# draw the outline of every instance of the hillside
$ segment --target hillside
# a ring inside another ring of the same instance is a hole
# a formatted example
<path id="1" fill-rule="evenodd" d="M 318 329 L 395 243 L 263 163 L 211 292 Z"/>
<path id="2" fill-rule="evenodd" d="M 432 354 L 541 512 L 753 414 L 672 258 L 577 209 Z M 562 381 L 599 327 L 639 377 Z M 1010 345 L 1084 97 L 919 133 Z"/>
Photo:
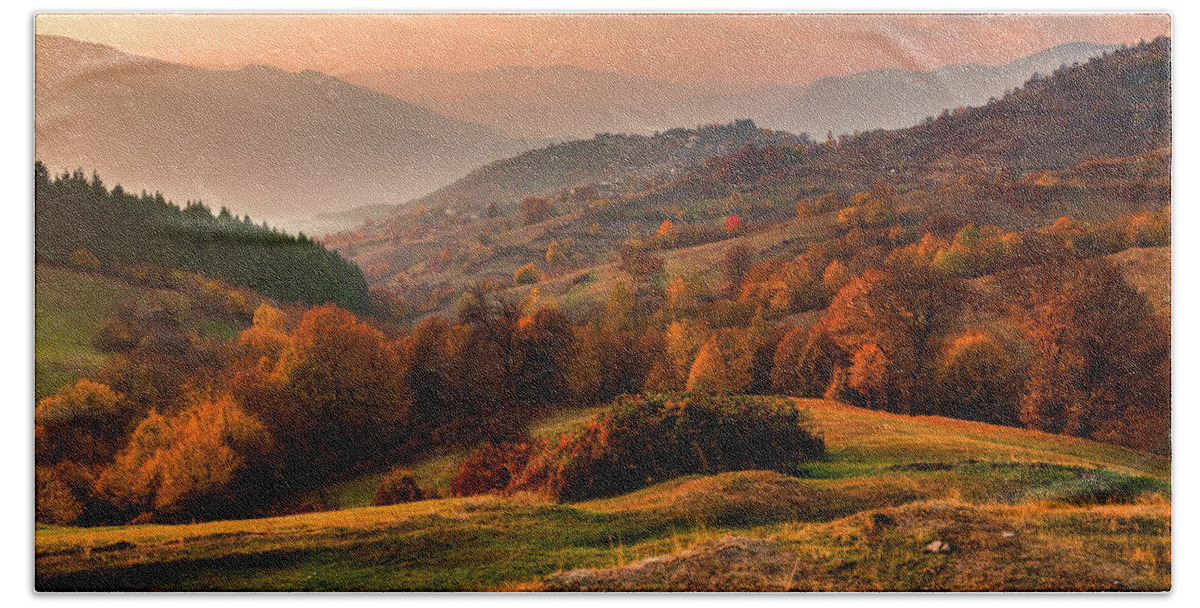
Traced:
<path id="1" fill-rule="evenodd" d="M 1169 326 L 1172 314 L 1171 297 L 1171 269 L 1172 251 L 1170 246 L 1151 248 L 1132 248 L 1107 257 L 1121 270 L 1127 282 L 1145 295 L 1157 315 L 1163 317 Z"/>
<path id="2" fill-rule="evenodd" d="M 795 477 L 768 472 L 740 472 L 676 479 L 624 496 L 573 504 L 554 505 L 532 496 L 456 498 L 255 520 L 79 529 L 39 525 L 35 533 L 38 589 L 325 590 L 741 589 L 750 588 L 877 590 L 1165 589 L 1170 587 L 1170 490 L 1166 460 L 1084 440 L 935 417 L 913 418 L 857 409 L 826 401 L 801 401 L 828 441 L 830 455 Z M 949 553 L 929 553 L 924 547 L 936 539 L 950 544 Z"/>
<path id="3" fill-rule="evenodd" d="M 1118 47 L 1069 42 L 1008 63 L 994 66 L 976 64 L 947 66 L 925 73 L 896 69 L 883 69 L 840 77 L 825 77 L 809 86 L 780 109 L 761 119 L 763 125 L 797 133 L 823 134 L 829 131 L 840 134 L 879 129 L 894 129 L 912 126 L 938 114 L 943 110 L 967 106 L 979 106 L 1022 85 L 1034 74 L 1047 75 L 1061 67 L 1083 62 L 1095 56 L 1112 51 Z"/>
<path id="4" fill-rule="evenodd" d="M 681 177 L 677 182 L 663 185 L 655 195 L 658 199 L 727 193 L 751 185 L 766 193 L 820 194 L 829 191 L 863 190 L 878 182 L 907 187 L 943 185 L 966 177 L 997 181 L 1019 180 L 1036 171 L 1064 170 L 1098 158 L 1134 156 L 1171 145 L 1171 78 L 1170 39 L 1163 37 L 1136 47 L 1121 50 L 1029 80 L 1024 86 L 982 106 L 947 110 L 934 119 L 908 129 L 871 131 L 806 148 L 804 155 L 789 157 L 766 149 L 748 157 L 742 150 L 709 160 L 703 169 Z M 744 176 L 730 171 L 752 162 L 755 172 Z"/>
<path id="5" fill-rule="evenodd" d="M 59 387 L 70 383 L 99 367 L 107 356 L 94 348 L 92 341 L 102 323 L 115 313 L 121 304 L 135 297 L 144 295 L 145 289 L 114 278 L 88 275 L 67 269 L 40 265 L 35 267 L 35 316 L 34 321 L 35 401 L 54 393 Z"/>
<path id="6" fill-rule="evenodd" d="M 750 120 L 742 120 L 723 125 L 702 126 L 692 129 L 676 128 L 651 136 L 616 134 L 600 134 L 591 139 L 567 142 L 527 152 L 515 157 L 494 162 L 472 172 L 463 178 L 413 202 L 418 205 L 480 211 L 489 203 L 496 203 L 509 211 L 523 196 L 556 195 L 561 190 L 575 186 L 597 188 L 595 196 L 610 197 L 643 190 L 649 180 L 666 181 L 691 169 L 706 158 L 724 154 L 749 144 L 768 145 L 794 145 L 801 141 L 792 135 L 761 130 Z"/>
<path id="7" fill-rule="evenodd" d="M 35 259 L 40 262 L 86 266 L 116 274 L 140 267 L 154 267 L 159 272 L 178 269 L 226 279 L 235 284 L 286 302 L 299 301 L 314 304 L 334 302 L 354 311 L 366 311 L 368 290 L 359 267 L 302 235 L 292 236 L 252 222 L 249 216 L 235 217 L 224 208 L 216 215 L 201 203 L 190 203 L 182 210 L 159 194 L 135 196 L 126 193 L 118 184 L 111 192 L 96 173 L 89 181 L 81 172 L 51 176 L 40 162 L 35 164 Z"/>
<path id="8" fill-rule="evenodd" d="M 196 199 L 274 220 L 321 211 L 338 211 L 364 205 L 400 203 L 454 180 L 486 162 L 526 150 L 525 144 L 505 138 L 490 128 L 457 120 L 317 72 L 288 73 L 271 67 L 253 66 L 234 71 L 208 70 L 133 56 L 108 47 L 52 36 L 35 37 L 35 155 L 55 171 L 85 166 L 132 191 L 157 190 L 174 199 Z"/>
<path id="9" fill-rule="evenodd" d="M 775 131 L 744 138 L 750 145 L 734 146 L 738 138 L 727 137 L 728 150 L 660 169 L 651 183 L 643 167 L 664 167 L 662 159 L 678 159 L 690 149 L 670 146 L 701 134 L 677 129 L 652 138 L 610 137 L 563 144 L 491 164 L 421 200 L 426 208 L 325 238 L 325 242 L 360 263 L 372 283 L 407 292 L 453 292 L 472 282 L 487 279 L 508 282 L 519 267 L 535 263 L 559 296 L 583 288 L 600 297 L 612 287 L 618 250 L 629 242 L 646 242 L 668 220 L 679 237 L 667 245 L 649 245 L 663 255 L 673 273 L 672 259 L 701 259 L 715 266 L 723 253 L 743 240 L 755 250 L 802 252 L 806 244 L 830 238 L 840 210 L 855 195 L 878 186 L 894 190 L 903 223 L 912 229 L 939 212 L 1017 231 L 1038 228 L 1066 215 L 1090 222 L 1103 222 L 1148 208 L 1158 209 L 1169 200 L 1170 134 L 1169 40 L 1162 39 L 1061 70 L 986 105 L 945 114 L 928 123 L 897 131 L 875 131 L 819 144 L 788 139 Z M 553 218 L 530 222 L 513 210 L 520 195 L 549 195 L 555 211 Z M 842 201 L 826 213 L 794 220 L 798 202 L 808 204 L 831 191 Z M 544 260 L 551 243 L 568 243 L 572 257 L 555 269 Z M 733 214 L 753 228 L 744 235 L 728 233 L 724 223 Z M 483 217 L 482 207 L 496 202 L 497 217 Z"/>

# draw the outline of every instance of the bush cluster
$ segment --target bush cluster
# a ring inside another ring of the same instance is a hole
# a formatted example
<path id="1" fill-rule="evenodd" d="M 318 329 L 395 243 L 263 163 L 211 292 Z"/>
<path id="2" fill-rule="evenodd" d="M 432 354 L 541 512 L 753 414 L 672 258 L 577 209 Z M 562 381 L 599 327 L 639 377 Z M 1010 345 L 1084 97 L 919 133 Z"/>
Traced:
<path id="1" fill-rule="evenodd" d="M 405 470 L 395 469 L 382 479 L 371 504 L 381 506 L 398 504 L 423 500 L 428 496 L 417 484 L 411 472 Z"/>
<path id="2" fill-rule="evenodd" d="M 823 437 L 807 428 L 805 415 L 788 402 L 747 397 L 713 396 L 687 393 L 680 395 L 621 396 L 613 407 L 578 433 L 563 435 L 556 441 L 505 448 L 485 446 L 469 457 L 452 483 L 456 493 L 499 491 L 532 491 L 560 500 L 572 501 L 624 493 L 678 476 L 738 470 L 768 469 L 789 473 L 800 463 L 824 455 Z"/>

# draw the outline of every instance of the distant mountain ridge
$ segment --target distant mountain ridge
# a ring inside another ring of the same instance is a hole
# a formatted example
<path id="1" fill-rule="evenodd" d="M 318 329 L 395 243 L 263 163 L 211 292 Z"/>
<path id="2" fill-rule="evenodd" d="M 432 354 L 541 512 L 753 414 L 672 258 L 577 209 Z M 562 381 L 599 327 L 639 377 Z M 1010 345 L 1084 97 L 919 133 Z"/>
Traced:
<path id="1" fill-rule="evenodd" d="M 766 127 L 822 135 L 829 131 L 840 134 L 879 129 L 894 129 L 912 126 L 947 109 L 982 105 L 988 101 L 1024 84 L 1035 73 L 1047 75 L 1061 66 L 1084 62 L 1093 57 L 1115 50 L 1117 46 L 1076 42 L 1061 45 L 997 66 L 975 64 L 947 66 L 925 73 L 890 68 L 837 77 L 822 78 L 798 95 L 784 106 L 758 121 Z"/>
<path id="2" fill-rule="evenodd" d="M 485 124 L 514 136 L 587 138 L 597 133 L 648 133 L 697 124 L 724 123 L 747 117 L 768 128 L 823 136 L 830 129 L 836 134 L 864 130 L 909 127 L 944 110 L 966 105 L 978 105 L 1024 83 L 1035 72 L 1045 74 L 1118 47 L 1073 41 L 997 66 L 973 64 L 946 66 L 927 73 L 891 68 L 821 79 L 808 87 L 763 85 L 695 84 L 594 71 L 568 65 L 539 67 L 499 66 L 476 71 L 452 72 L 427 67 L 341 74 L 342 79 L 426 107 L 434 107 L 461 120 Z"/>
<path id="3" fill-rule="evenodd" d="M 202 199 L 209 204 L 272 219 L 318 211 L 336 211 L 364 205 L 402 203 L 451 181 L 486 162 L 516 154 L 533 145 L 505 137 L 489 127 L 464 122 L 318 72 L 289 73 L 272 67 L 252 66 L 233 71 L 209 70 L 130 55 L 107 47 L 54 36 L 36 36 L 35 153 L 52 170 L 83 168 L 97 171 L 129 190 L 158 189 L 175 200 Z"/>
<path id="4" fill-rule="evenodd" d="M 588 138 L 598 133 L 648 133 L 692 125 L 730 122 L 736 119 L 765 115 L 795 95 L 800 88 L 758 85 L 694 84 L 589 70 L 569 65 L 543 67 L 499 66 L 477 71 L 451 72 L 429 68 L 418 68 L 342 74 L 345 80 L 425 107 L 434 107 L 461 120 L 482 123 L 517 137 Z"/>

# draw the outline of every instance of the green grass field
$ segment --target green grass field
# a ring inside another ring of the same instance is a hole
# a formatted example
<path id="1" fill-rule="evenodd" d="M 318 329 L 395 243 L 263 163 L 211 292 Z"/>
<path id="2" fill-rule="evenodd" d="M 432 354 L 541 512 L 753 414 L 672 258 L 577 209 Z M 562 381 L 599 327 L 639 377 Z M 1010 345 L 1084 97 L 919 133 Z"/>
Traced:
<path id="1" fill-rule="evenodd" d="M 106 277 L 85 274 L 58 267 L 36 265 L 35 271 L 35 399 L 40 399 L 55 392 L 60 386 L 73 382 L 98 367 L 107 357 L 93 348 L 92 341 L 101 323 L 107 319 L 127 300 L 146 293 L 146 289 Z"/>
<path id="2" fill-rule="evenodd" d="M 92 342 L 102 323 L 110 318 L 127 300 L 147 297 L 153 290 L 109 277 L 79 272 L 62 267 L 35 265 L 35 401 L 52 394 L 64 385 L 74 382 L 99 367 L 108 356 L 93 347 Z M 201 318 L 194 324 L 199 336 L 214 339 L 231 339 L 237 336 L 239 328 L 225 319 Z"/>
<path id="3" fill-rule="evenodd" d="M 762 470 L 677 478 L 627 495 L 573 504 L 554 504 L 532 495 L 440 499 L 385 507 L 368 507 L 256 520 L 98 528 L 37 527 L 35 535 L 38 589 L 440 590 L 821 589 L 866 590 L 973 589 L 1165 589 L 1170 587 L 1170 505 L 1169 460 L 1079 439 L 935 417 L 909 418 L 848 407 L 832 401 L 799 401 L 825 435 L 830 453 L 792 476 Z M 420 480 L 435 480 L 453 470 L 458 454 L 446 453 L 413 464 Z M 557 433 L 581 426 L 595 411 L 575 410 L 542 420 L 538 432 Z M 948 543 L 952 551 L 935 554 L 924 549 L 934 539 Z M 356 491 L 365 495 L 370 484 L 361 481 Z"/>

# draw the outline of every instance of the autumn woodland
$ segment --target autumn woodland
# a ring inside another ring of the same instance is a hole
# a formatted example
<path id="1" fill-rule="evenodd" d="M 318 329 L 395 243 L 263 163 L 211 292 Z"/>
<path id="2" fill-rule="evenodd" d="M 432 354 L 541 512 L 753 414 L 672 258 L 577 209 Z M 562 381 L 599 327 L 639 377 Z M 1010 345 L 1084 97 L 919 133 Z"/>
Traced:
<path id="1" fill-rule="evenodd" d="M 973 97 L 907 122 L 846 130 L 820 112 L 818 85 L 771 113 L 732 101 L 754 94 L 761 104 L 790 90 L 704 92 L 744 115 L 726 116 L 690 100 L 680 121 L 708 112 L 709 122 L 548 137 L 549 117 L 538 132 L 507 133 L 451 103 L 428 111 L 398 97 L 399 72 L 350 77 L 258 67 L 224 71 L 170 63 L 39 31 L 34 186 L 36 281 L 35 423 L 36 585 L 39 590 L 550 590 L 1153 591 L 1171 588 L 1171 38 L 1057 48 L 1048 69 L 1001 77 L 976 64 Z M 282 113 L 230 100 L 230 133 L 196 101 L 163 102 L 189 81 L 241 96 L 252 86 Z M 294 221 L 262 203 L 286 195 L 287 181 L 308 196 L 354 202 Z M 221 155 L 277 169 L 225 191 Z M 438 184 L 399 183 L 431 154 L 455 159 Z M 86 119 L 130 126 L 89 132 L 104 146 L 70 160 L 63 150 L 96 144 L 65 132 Z M 193 145 L 151 136 L 160 120 L 200 132 Z M 195 163 L 131 169 L 154 146 Z M 429 132 L 393 133 L 366 121 L 400 115 Z M 889 91 L 898 75 L 883 70 L 855 75 Z M 369 138 L 370 165 L 342 150 Z M 820 81 L 858 96 L 852 77 Z M 802 120 L 830 126 L 816 132 L 789 131 Z M 296 129 L 311 129 L 313 144 L 291 139 Z M 808 115 L 778 122 L 802 101 Z"/>

